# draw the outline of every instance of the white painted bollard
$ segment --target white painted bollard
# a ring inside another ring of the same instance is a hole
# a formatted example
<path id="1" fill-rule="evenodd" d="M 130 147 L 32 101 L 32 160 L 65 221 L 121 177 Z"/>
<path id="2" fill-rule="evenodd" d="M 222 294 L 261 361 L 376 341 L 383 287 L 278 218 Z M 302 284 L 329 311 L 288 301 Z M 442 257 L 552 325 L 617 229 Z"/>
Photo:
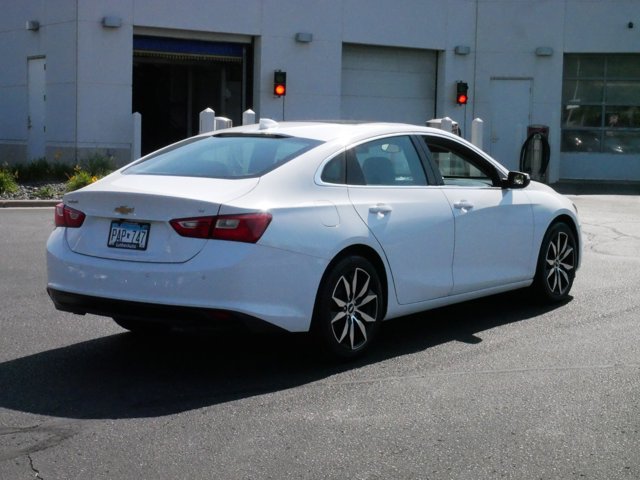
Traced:
<path id="1" fill-rule="evenodd" d="M 207 108 L 199 113 L 199 133 L 204 133 L 208 132 L 215 131 L 216 127 L 215 116 L 215 111 L 210 108 Z"/>
<path id="2" fill-rule="evenodd" d="M 480 149 L 483 149 L 483 119 L 477 118 L 472 121 L 471 139 L 471 143 Z"/>
<path id="3" fill-rule="evenodd" d="M 452 132 L 452 129 L 453 123 L 452 119 L 448 117 L 445 117 L 441 119 L 441 121 L 440 128 L 450 133 Z"/>
<path id="4" fill-rule="evenodd" d="M 255 124 L 256 122 L 256 115 L 254 111 L 250 109 L 248 109 L 243 113 L 242 122 L 243 125 L 248 125 Z"/>
<path id="5" fill-rule="evenodd" d="M 142 117 L 139 112 L 132 113 L 133 132 L 133 136 L 131 152 L 131 157 L 132 161 L 137 159 L 141 157 L 141 129 Z"/>
<path id="6" fill-rule="evenodd" d="M 215 117 L 215 130 L 219 130 L 223 129 L 230 128 L 234 125 L 231 119 L 224 117 Z"/>

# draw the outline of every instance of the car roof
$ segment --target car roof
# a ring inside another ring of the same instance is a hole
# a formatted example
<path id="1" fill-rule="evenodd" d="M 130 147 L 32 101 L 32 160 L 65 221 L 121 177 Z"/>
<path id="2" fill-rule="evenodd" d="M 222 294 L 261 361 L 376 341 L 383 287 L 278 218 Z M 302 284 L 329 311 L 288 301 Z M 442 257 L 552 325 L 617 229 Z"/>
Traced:
<path id="1" fill-rule="evenodd" d="M 278 122 L 268 119 L 262 119 L 260 123 L 244 126 L 231 128 L 216 132 L 214 134 L 249 134 L 280 135 L 307 138 L 325 142 L 342 139 L 346 141 L 356 141 L 360 138 L 366 138 L 379 135 L 402 133 L 431 133 L 459 138 L 442 130 L 429 127 L 400 123 L 368 122 L 355 123 L 351 122 L 329 121 Z"/>

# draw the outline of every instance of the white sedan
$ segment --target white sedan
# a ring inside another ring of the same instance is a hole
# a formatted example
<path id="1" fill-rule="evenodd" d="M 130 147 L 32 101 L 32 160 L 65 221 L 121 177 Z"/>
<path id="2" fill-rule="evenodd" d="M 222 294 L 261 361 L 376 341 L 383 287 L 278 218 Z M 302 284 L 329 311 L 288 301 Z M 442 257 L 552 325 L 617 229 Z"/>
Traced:
<path id="1" fill-rule="evenodd" d="M 312 332 L 327 351 L 340 357 L 353 357 L 365 350 L 374 338 L 382 320 L 528 286 L 543 300 L 559 302 L 568 298 L 581 257 L 581 233 L 575 205 L 549 187 L 529 180 L 526 173 L 510 172 L 485 153 L 459 137 L 437 129 L 401 124 L 278 123 L 264 119 L 260 124 L 228 129 L 187 139 L 135 161 L 90 186 L 67 194 L 55 210 L 55 226 L 47 245 L 48 291 L 57 309 L 80 314 L 91 313 L 110 317 L 130 331 L 147 332 L 157 329 L 238 324 L 276 327 L 292 332 Z"/>

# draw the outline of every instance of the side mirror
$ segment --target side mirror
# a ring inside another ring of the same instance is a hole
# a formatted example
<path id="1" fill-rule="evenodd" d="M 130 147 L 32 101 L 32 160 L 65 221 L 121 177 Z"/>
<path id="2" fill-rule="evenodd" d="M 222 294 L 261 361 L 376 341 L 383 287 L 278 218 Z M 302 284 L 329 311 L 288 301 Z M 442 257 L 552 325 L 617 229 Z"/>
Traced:
<path id="1" fill-rule="evenodd" d="M 520 189 L 524 188 L 530 184 L 530 178 L 529 174 L 522 172 L 514 171 L 510 171 L 506 180 L 503 181 L 503 188 L 514 189 Z"/>

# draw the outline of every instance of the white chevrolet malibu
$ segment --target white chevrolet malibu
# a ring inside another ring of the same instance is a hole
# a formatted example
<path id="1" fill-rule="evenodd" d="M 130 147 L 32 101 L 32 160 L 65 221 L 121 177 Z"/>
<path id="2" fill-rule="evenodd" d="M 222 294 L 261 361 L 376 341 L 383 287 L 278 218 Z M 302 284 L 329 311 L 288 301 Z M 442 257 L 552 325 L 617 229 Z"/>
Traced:
<path id="1" fill-rule="evenodd" d="M 125 329 L 138 332 L 181 327 L 237 324 L 270 326 L 293 332 L 312 332 L 327 351 L 343 358 L 356 356 L 370 345 L 382 320 L 528 286 L 543 300 L 559 302 L 567 298 L 581 259 L 581 230 L 575 206 L 566 198 L 519 172 L 511 172 L 467 141 L 438 129 L 400 124 L 278 123 L 264 119 L 260 124 L 223 130 L 190 138 L 143 157 L 86 188 L 67 194 L 55 210 L 55 226 L 47 244 L 48 292 L 58 310 L 108 316 Z"/>

